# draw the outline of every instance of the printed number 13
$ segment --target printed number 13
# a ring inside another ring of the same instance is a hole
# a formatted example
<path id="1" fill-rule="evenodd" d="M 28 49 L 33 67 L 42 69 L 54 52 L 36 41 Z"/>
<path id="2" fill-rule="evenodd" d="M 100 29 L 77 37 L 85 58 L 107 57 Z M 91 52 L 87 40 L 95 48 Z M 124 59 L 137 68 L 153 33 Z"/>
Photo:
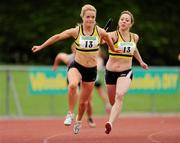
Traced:
<path id="1" fill-rule="evenodd" d="M 122 52 L 127 53 L 125 52 L 129 53 L 130 51 L 130 47 L 124 47 L 124 51 Z"/>
<path id="2" fill-rule="evenodd" d="M 90 47 L 88 48 L 92 48 L 93 44 L 93 41 L 85 41 L 85 48 Z"/>

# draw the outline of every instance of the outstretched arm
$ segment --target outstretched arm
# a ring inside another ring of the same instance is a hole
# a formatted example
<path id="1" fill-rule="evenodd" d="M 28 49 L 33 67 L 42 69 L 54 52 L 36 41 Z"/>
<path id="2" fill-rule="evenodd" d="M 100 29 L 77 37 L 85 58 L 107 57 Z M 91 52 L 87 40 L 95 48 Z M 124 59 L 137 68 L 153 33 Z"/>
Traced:
<path id="1" fill-rule="evenodd" d="M 112 50 L 111 51 L 115 52 L 122 53 L 122 50 L 118 49 L 115 49 L 113 43 L 113 39 L 111 33 L 112 35 L 112 32 L 108 32 L 108 33 L 104 30 L 102 30 L 102 35 L 101 39 L 102 37 L 101 44 L 103 44 L 107 43 L 108 47 Z"/>
<path id="2" fill-rule="evenodd" d="M 109 34 L 104 30 L 102 28 L 102 41 L 106 42 L 108 46 L 111 50 L 111 51 L 121 53 L 122 51 L 118 49 L 115 49 L 113 43 L 112 39 L 110 35 L 111 34 Z"/>
<path id="3" fill-rule="evenodd" d="M 33 46 L 32 51 L 32 52 L 36 52 L 48 46 L 53 44 L 58 41 L 72 37 L 74 37 L 74 39 L 77 35 L 76 36 L 77 32 L 77 28 L 72 28 L 67 30 L 66 30 L 62 32 L 51 37 L 42 44 L 43 45 L 37 46 Z"/>

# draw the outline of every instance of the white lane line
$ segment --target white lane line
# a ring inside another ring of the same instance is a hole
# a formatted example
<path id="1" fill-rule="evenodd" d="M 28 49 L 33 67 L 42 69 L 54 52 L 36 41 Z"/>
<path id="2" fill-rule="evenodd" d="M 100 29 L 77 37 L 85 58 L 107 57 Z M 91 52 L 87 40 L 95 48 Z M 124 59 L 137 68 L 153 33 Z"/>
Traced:
<path id="1" fill-rule="evenodd" d="M 164 131 L 157 131 L 159 132 L 155 132 L 149 135 L 148 136 L 148 140 L 149 140 L 153 143 L 161 143 L 161 141 L 156 139 L 153 139 L 154 137 L 155 136 L 163 132 Z"/>
<path id="2" fill-rule="evenodd" d="M 56 134 L 55 134 L 51 136 L 47 137 L 43 140 L 43 143 L 48 143 L 48 139 L 49 141 L 50 139 L 63 135 L 60 133 Z"/>

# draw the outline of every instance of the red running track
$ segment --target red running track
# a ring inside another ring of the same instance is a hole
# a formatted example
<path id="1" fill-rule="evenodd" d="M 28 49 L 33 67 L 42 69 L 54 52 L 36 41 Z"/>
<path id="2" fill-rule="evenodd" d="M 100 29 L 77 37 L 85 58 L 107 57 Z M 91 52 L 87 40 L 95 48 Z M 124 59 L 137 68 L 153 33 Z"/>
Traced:
<path id="1" fill-rule="evenodd" d="M 40 119 L 0 119 L 0 143 L 180 143 L 180 116 L 161 116 L 135 117 L 130 116 L 128 117 L 122 117 L 117 120 L 113 127 L 112 132 L 108 135 L 104 133 L 104 125 L 108 117 L 97 117 L 94 119 L 96 123 L 96 128 L 89 128 L 85 120 L 83 120 L 83 126 L 80 132 L 81 133 L 77 135 L 73 135 L 72 128 L 74 126 L 66 127 L 63 124 L 63 118 L 47 119 L 48 118 Z"/>

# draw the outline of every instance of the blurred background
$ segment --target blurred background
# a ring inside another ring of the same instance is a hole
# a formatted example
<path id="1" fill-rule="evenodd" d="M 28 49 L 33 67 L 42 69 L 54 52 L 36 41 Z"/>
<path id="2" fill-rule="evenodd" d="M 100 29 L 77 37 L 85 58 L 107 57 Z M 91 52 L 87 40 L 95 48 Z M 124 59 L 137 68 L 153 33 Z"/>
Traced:
<path id="1" fill-rule="evenodd" d="M 161 112 L 180 113 L 180 58 L 178 61 L 178 56 L 180 53 L 180 46 L 179 42 L 180 36 L 180 16 L 180 1 L 176 0 L 166 1 L 168 0 L 122 0 L 118 1 L 104 0 L 49 0 L 40 0 L 36 1 L 28 0 L 16 0 L 10 1 L 1 0 L 0 3 L 0 86 L 0 116 L 58 116 L 65 115 L 67 111 L 67 96 L 52 95 L 43 95 L 31 96 L 29 92 L 30 80 L 32 66 L 36 66 L 36 68 L 43 67 L 50 71 L 55 57 L 58 52 L 63 52 L 70 53 L 70 46 L 73 40 L 73 39 L 65 40 L 52 45 L 38 53 L 34 54 L 31 51 L 32 46 L 41 44 L 51 36 L 71 27 L 75 27 L 77 23 L 81 23 L 80 12 L 83 5 L 88 3 L 94 5 L 97 10 L 97 17 L 96 21 L 99 26 L 103 27 L 109 18 L 113 18 L 113 23 L 109 30 L 110 31 L 115 30 L 121 11 L 126 10 L 131 11 L 135 19 L 135 23 L 131 31 L 138 34 L 140 38 L 138 44 L 138 48 L 145 62 L 151 67 L 155 68 L 156 73 L 160 73 L 159 80 L 153 77 L 154 83 L 157 81 L 175 84 L 168 89 L 163 87 L 161 92 L 151 88 L 152 92 L 139 92 L 132 93 L 133 91 L 127 94 L 124 105 L 123 112 L 143 112 L 157 113 Z M 95 90 L 94 92 L 95 96 L 93 97 L 94 109 L 94 115 L 104 115 L 105 113 L 103 104 Z M 107 47 L 103 46 L 104 51 L 107 56 Z M 138 66 L 138 62 L 134 61 L 134 67 Z M 150 75 L 154 77 L 154 72 L 150 71 Z M 103 81 L 104 72 L 102 71 L 101 76 Z M 169 92 L 165 93 L 167 89 Z M 146 82 L 148 83 L 148 78 Z"/>

